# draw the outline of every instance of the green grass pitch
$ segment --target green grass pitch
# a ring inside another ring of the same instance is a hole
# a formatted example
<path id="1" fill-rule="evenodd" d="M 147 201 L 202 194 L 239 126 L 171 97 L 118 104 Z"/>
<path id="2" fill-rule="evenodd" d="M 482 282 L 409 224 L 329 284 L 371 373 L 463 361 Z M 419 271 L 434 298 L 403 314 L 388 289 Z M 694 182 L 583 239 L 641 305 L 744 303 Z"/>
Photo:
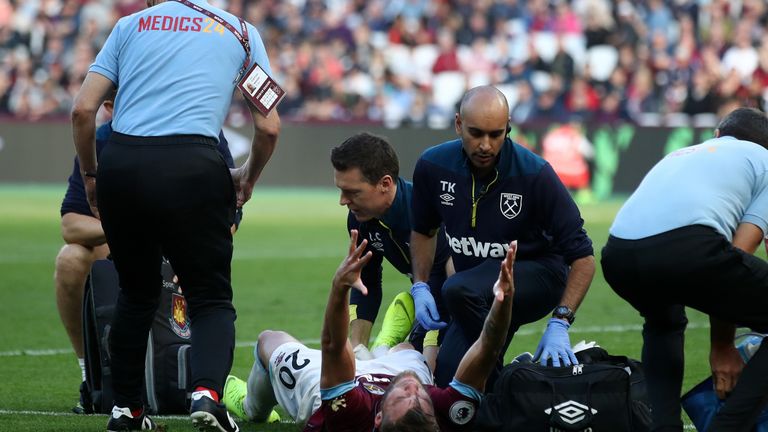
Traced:
<path id="1" fill-rule="evenodd" d="M 56 311 L 52 276 L 55 256 L 62 243 L 59 230 L 59 208 L 65 185 L 55 186 L 0 186 L 0 378 L 0 431 L 104 431 L 107 419 L 106 415 L 78 416 L 67 414 L 78 398 L 79 371 Z M 258 189 L 246 207 L 244 220 L 236 236 L 232 273 L 238 319 L 236 323 L 238 344 L 232 373 L 245 378 L 252 364 L 252 345 L 261 329 L 284 329 L 313 346 L 318 344 L 324 307 L 331 278 L 344 253 L 348 238 L 345 232 L 346 209 L 338 205 L 338 195 L 332 189 Z M 570 333 L 573 344 L 582 339 L 595 340 L 610 352 L 639 358 L 641 349 L 640 320 L 638 314 L 615 295 L 604 281 L 598 265 L 598 272 Z M 708 374 L 708 321 L 701 313 L 689 311 L 690 326 L 687 334 L 685 391 Z M 586 204 L 581 209 L 598 256 L 619 203 Z M 534 351 L 545 325 L 543 321 L 523 327 L 506 354 L 511 357 L 523 351 Z M 383 308 L 396 293 L 409 288 L 409 281 L 385 265 Z M 192 431 L 191 422 L 181 417 L 158 418 L 170 431 Z M 293 424 L 269 425 L 242 424 L 243 431 L 281 431 L 296 430 Z"/>

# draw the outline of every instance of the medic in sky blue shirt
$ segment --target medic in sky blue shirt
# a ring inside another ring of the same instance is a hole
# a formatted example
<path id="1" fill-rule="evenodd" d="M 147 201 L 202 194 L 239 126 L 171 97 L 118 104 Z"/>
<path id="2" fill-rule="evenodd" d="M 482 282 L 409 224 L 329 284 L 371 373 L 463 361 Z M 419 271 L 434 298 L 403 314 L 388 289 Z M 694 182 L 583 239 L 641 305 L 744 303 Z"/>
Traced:
<path id="1" fill-rule="evenodd" d="M 490 257 L 502 259 L 511 240 L 518 240 L 517 260 L 536 260 L 565 277 L 573 260 L 594 254 L 592 244 L 583 227 L 583 222 L 578 209 L 552 168 L 544 159 L 506 138 L 502 147 L 494 173 L 482 181 L 471 174 L 469 161 L 464 153 L 461 140 L 453 140 L 427 149 L 418 161 L 413 175 L 413 230 L 424 235 L 432 235 L 443 222 L 454 265 L 457 272 L 476 266 Z"/>

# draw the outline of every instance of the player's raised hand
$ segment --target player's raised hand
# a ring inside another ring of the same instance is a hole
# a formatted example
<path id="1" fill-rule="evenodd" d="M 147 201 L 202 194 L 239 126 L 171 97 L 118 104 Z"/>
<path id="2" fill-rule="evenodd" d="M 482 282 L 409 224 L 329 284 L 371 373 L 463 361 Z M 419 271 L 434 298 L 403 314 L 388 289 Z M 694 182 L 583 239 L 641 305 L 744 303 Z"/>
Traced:
<path id="1" fill-rule="evenodd" d="M 361 279 L 361 271 L 364 265 L 371 259 L 372 255 L 370 251 L 362 255 L 367 246 L 367 240 L 364 240 L 357 246 L 358 231 L 354 229 L 350 231 L 350 243 L 347 256 L 342 262 L 337 270 L 333 280 L 334 287 L 345 288 L 352 287 L 367 295 L 367 289 Z"/>
<path id="2" fill-rule="evenodd" d="M 513 240 L 510 244 L 505 258 L 502 262 L 499 277 L 493 287 L 493 292 L 496 300 L 502 302 L 504 301 L 505 297 L 514 295 L 513 266 L 516 257 L 517 245 L 517 240 Z"/>

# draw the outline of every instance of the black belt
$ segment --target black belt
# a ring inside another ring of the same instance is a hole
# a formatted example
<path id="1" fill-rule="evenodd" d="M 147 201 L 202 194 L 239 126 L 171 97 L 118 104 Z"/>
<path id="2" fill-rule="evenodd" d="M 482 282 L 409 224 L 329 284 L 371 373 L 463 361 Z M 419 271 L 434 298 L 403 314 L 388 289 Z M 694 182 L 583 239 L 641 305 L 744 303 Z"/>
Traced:
<path id="1" fill-rule="evenodd" d="M 109 139 L 113 143 L 132 145 L 164 145 L 203 144 L 217 147 L 218 143 L 216 138 L 200 135 L 193 134 L 187 135 L 148 136 L 138 136 L 128 135 L 113 131 Z"/>

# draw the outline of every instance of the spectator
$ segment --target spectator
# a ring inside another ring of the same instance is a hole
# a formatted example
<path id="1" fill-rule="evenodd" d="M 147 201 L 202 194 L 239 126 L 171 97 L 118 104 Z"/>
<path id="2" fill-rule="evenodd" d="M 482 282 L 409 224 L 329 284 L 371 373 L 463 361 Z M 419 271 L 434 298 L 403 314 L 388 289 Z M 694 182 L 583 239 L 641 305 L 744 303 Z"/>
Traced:
<path id="1" fill-rule="evenodd" d="M 588 83 L 584 78 L 578 78 L 573 81 L 572 85 L 565 98 L 564 105 L 566 109 L 570 112 L 572 119 L 584 122 L 591 120 L 593 115 L 600 105 L 599 97 L 597 93 Z"/>
<path id="2" fill-rule="evenodd" d="M 586 23 L 584 32 L 586 39 L 586 49 L 598 45 L 608 44 L 615 24 L 610 12 L 609 6 L 604 1 L 589 1 L 586 12 L 585 21 Z"/>
<path id="3" fill-rule="evenodd" d="M 395 76 L 389 81 L 412 80 L 415 100 L 425 104 L 414 109 L 438 116 L 436 124 L 447 124 L 452 118 L 431 99 L 432 75 L 444 71 L 463 73 L 469 86 L 530 80 L 531 68 L 548 74 L 537 74 L 544 80 L 558 81 L 557 98 L 564 98 L 575 78 L 589 77 L 590 70 L 582 64 L 584 52 L 595 45 L 611 45 L 619 49 L 619 65 L 630 83 L 641 64 L 651 67 L 653 90 L 659 94 L 658 111 L 668 113 L 684 110 L 687 90 L 694 87 L 694 72 L 704 69 L 710 82 L 729 81 L 720 95 L 754 101 L 760 98 L 760 84 L 750 83 L 759 68 L 759 41 L 768 15 L 763 0 L 746 0 L 732 4 L 724 0 L 712 0 L 701 6 L 697 0 L 616 0 L 531 0 L 458 1 L 410 0 L 357 2 L 312 0 L 292 2 L 248 2 L 233 0 L 223 3 L 233 14 L 243 12 L 261 31 L 269 45 L 279 47 L 273 59 L 275 79 L 297 92 L 281 110 L 294 119 L 346 120 L 356 118 L 377 121 L 382 120 L 386 86 L 381 85 L 386 65 Z M 74 93 L 117 19 L 145 7 L 143 0 L 117 0 L 113 2 L 67 0 L 21 1 L 0 0 L 0 81 L 5 88 L 0 96 L 0 113 L 29 120 L 61 116 L 71 106 Z M 549 32 L 537 40 L 559 40 L 556 53 L 542 51 L 528 61 L 529 42 L 539 37 L 537 32 Z M 425 62 L 405 60 L 389 61 L 393 46 L 405 46 L 409 55 L 417 51 Z M 347 81 L 377 83 L 369 95 L 349 90 Z M 247 116 L 245 102 L 239 99 L 230 111 L 230 123 Z M 636 106 L 626 91 L 618 91 L 619 106 Z M 590 83 L 601 96 L 616 89 L 607 83 Z M 436 43 L 442 47 L 438 60 L 422 54 Z M 732 69 L 739 70 L 738 87 L 730 76 Z M 548 97 L 543 90 L 536 97 Z"/>
<path id="4" fill-rule="evenodd" d="M 569 2 L 561 1 L 555 5 L 555 15 L 553 26 L 554 32 L 558 34 L 580 34 L 582 31 L 582 23 L 580 18 L 573 11 Z"/>
<path id="5" fill-rule="evenodd" d="M 10 114 L 10 93 L 11 83 L 9 78 L 7 74 L 0 70 L 0 115 Z"/>
<path id="6" fill-rule="evenodd" d="M 646 12 L 645 23 L 648 29 L 649 35 L 653 35 L 660 31 L 662 33 L 667 37 L 671 36 L 674 27 L 674 19 L 671 12 L 664 2 L 663 0 L 649 0 Z"/>
<path id="7" fill-rule="evenodd" d="M 712 84 L 706 72 L 699 70 L 694 73 L 691 86 L 688 90 L 682 111 L 690 115 L 705 113 L 710 113 L 715 111 L 717 104 L 717 99 L 712 89 Z"/>
<path id="8" fill-rule="evenodd" d="M 622 98 L 618 92 L 610 92 L 602 98 L 600 108 L 593 118 L 596 123 L 603 124 L 612 124 L 616 122 L 629 119 L 622 101 Z"/>
<path id="9" fill-rule="evenodd" d="M 461 45 L 472 45 L 473 41 L 480 39 L 486 39 L 490 37 L 492 28 L 483 12 L 479 10 L 475 10 L 464 22 L 462 28 L 457 33 L 456 38 L 456 42 Z"/>
<path id="10" fill-rule="evenodd" d="M 626 45 L 629 46 L 634 46 L 640 41 L 640 33 L 643 31 L 642 24 L 638 19 L 635 9 L 629 1 L 625 0 L 619 3 L 617 7 L 617 13 L 618 21 L 616 31 L 612 33 L 611 45 L 618 46 Z"/>
<path id="11" fill-rule="evenodd" d="M 530 82 L 531 78 L 532 70 L 530 63 L 522 59 L 513 58 L 509 60 L 504 71 L 502 82 L 505 83 L 516 83 L 522 81 Z"/>
<path id="12" fill-rule="evenodd" d="M 442 72 L 448 72 L 461 71 L 456 48 L 456 43 L 453 34 L 447 31 L 443 31 L 438 34 L 438 45 L 440 52 L 432 67 L 433 74 L 438 74 Z"/>
<path id="13" fill-rule="evenodd" d="M 489 46 L 486 38 L 477 38 L 472 42 L 471 47 L 459 51 L 459 58 L 461 69 L 466 73 L 469 80 L 480 84 L 489 84 L 497 68 L 497 60 L 498 56 L 493 52 L 495 47 Z"/>
<path id="14" fill-rule="evenodd" d="M 655 90 L 651 71 L 646 67 L 641 67 L 634 75 L 627 94 L 627 106 L 630 116 L 634 119 L 639 119 L 642 114 L 647 113 L 656 113 L 660 111 L 661 105 Z"/>
<path id="15" fill-rule="evenodd" d="M 722 59 L 722 63 L 723 73 L 727 75 L 733 70 L 737 72 L 740 79 L 744 82 L 748 81 L 758 66 L 758 54 L 756 49 L 752 46 L 751 35 L 750 33 L 753 23 L 747 22 L 741 22 L 737 27 L 733 46 L 726 51 Z"/>
<path id="16" fill-rule="evenodd" d="M 517 83 L 518 98 L 515 106 L 511 109 L 510 118 L 513 124 L 523 124 L 528 122 L 532 117 L 536 108 L 536 100 L 534 92 L 528 81 L 522 80 Z"/>
<path id="17" fill-rule="evenodd" d="M 766 109 L 766 102 L 768 99 L 768 92 L 765 91 L 768 89 L 768 38 L 763 38 L 763 41 L 758 53 L 759 59 L 758 66 L 754 72 L 751 82 L 750 90 L 752 95 L 759 101 L 758 105 L 764 110 Z"/>
<path id="18" fill-rule="evenodd" d="M 558 95 L 557 91 L 550 89 L 540 94 L 537 100 L 536 106 L 530 118 L 531 122 L 546 125 L 553 123 L 561 123 L 567 120 L 568 115 L 562 101 Z"/>
<path id="19" fill-rule="evenodd" d="M 560 76 L 565 83 L 569 83 L 573 80 L 575 73 L 575 63 L 573 57 L 566 51 L 565 42 L 561 35 L 557 40 L 557 51 L 549 66 L 549 72 L 555 75 Z"/>

